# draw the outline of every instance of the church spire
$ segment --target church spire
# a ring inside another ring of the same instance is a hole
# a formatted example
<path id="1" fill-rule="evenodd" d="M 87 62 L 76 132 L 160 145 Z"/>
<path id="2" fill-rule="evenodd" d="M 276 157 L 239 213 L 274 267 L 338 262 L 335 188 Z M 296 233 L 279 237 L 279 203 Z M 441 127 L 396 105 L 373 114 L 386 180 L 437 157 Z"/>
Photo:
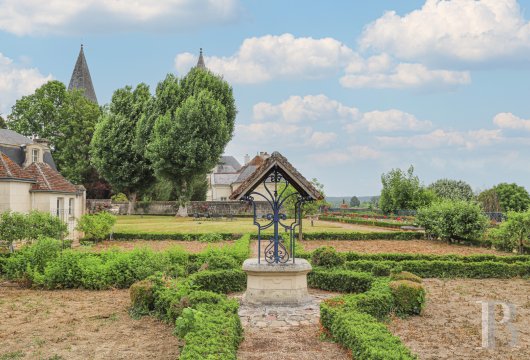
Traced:
<path id="1" fill-rule="evenodd" d="M 204 61 L 202 48 L 200 48 L 200 53 L 198 61 L 196 66 L 197 68 L 206 69 L 205 63 Z"/>
<path id="2" fill-rule="evenodd" d="M 90 74 L 84 53 L 83 44 L 81 44 L 81 48 L 75 65 L 69 85 L 68 90 L 76 89 L 80 89 L 84 90 L 84 96 L 88 99 L 97 104 L 98 103 Z"/>

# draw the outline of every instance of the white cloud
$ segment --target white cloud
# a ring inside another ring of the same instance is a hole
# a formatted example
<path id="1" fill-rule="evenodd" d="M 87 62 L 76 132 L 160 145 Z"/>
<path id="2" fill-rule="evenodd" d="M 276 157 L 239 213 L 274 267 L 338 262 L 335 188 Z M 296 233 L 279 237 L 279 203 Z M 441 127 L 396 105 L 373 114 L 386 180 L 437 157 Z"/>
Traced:
<path id="1" fill-rule="evenodd" d="M 275 119 L 292 123 L 311 120 L 311 121 L 345 119 L 353 119 L 357 117 L 359 113 L 358 108 L 346 106 L 335 100 L 330 99 L 321 93 L 320 95 L 292 96 L 281 103 L 276 105 L 264 102 L 257 103 L 253 108 L 253 118 L 258 121 Z"/>
<path id="2" fill-rule="evenodd" d="M 473 149 L 480 146 L 485 146 L 500 142 L 504 139 L 501 130 L 488 130 L 484 129 L 465 131 L 447 131 L 440 128 L 429 133 L 410 136 L 399 136 L 395 137 L 383 136 L 376 137 L 379 143 L 385 147 L 412 148 L 425 150 L 446 147 L 453 147 L 467 149 Z"/>
<path id="3" fill-rule="evenodd" d="M 226 57 L 205 57 L 206 66 L 214 72 L 221 74 L 230 81 L 240 83 L 258 83 L 281 77 L 319 78 L 327 74 L 337 72 L 348 63 L 353 55 L 353 51 L 342 43 L 332 38 L 315 39 L 310 37 L 295 37 L 291 34 L 287 33 L 278 36 L 270 35 L 245 39 L 238 50 L 234 55 Z M 196 57 L 188 53 L 177 54 L 175 61 L 175 67 L 179 73 L 186 73 L 196 62 Z"/>
<path id="4" fill-rule="evenodd" d="M 133 1 L 125 0 L 85 0 L 81 1 L 63 0 L 0 0 L 0 29 L 19 35 L 66 34 L 76 34 L 110 32 L 129 32 L 171 30 L 176 31 L 184 29 L 196 28 L 206 24 L 221 24 L 235 20 L 240 12 L 240 6 L 238 0 L 137 0 Z"/>
<path id="5" fill-rule="evenodd" d="M 39 86 L 52 79 L 51 75 L 44 76 L 35 68 L 26 68 L 14 63 L 13 60 L 0 53 L 0 113 L 4 113 L 8 112 L 17 99 L 24 95 L 30 94 Z"/>
<path id="6" fill-rule="evenodd" d="M 360 121 L 348 124 L 346 128 L 348 132 L 353 132 L 361 128 L 365 128 L 372 132 L 382 132 L 406 130 L 413 131 L 423 131 L 428 130 L 432 127 L 432 123 L 429 121 L 417 119 L 414 115 L 394 109 L 383 111 L 373 111 L 364 113 L 361 118 Z"/>
<path id="7" fill-rule="evenodd" d="M 401 63 L 389 68 L 384 72 L 349 73 L 343 76 L 340 80 L 341 85 L 348 88 L 390 88 L 394 89 L 405 88 L 414 88 L 423 87 L 442 88 L 468 84 L 471 82 L 471 77 L 468 71 L 432 70 L 422 64 Z"/>
<path id="8" fill-rule="evenodd" d="M 315 131 L 307 141 L 307 145 L 319 148 L 330 144 L 334 142 L 337 138 L 337 134 L 333 132 L 325 132 Z"/>
<path id="9" fill-rule="evenodd" d="M 381 152 L 368 146 L 364 145 L 353 145 L 348 147 L 344 150 L 323 152 L 324 153 L 318 153 L 311 156 L 311 160 L 315 161 L 321 165 L 334 165 L 346 163 L 351 162 L 358 160 L 371 160 L 380 158 L 383 154 Z"/>
<path id="10" fill-rule="evenodd" d="M 516 0 L 427 0 L 422 8 L 401 16 L 390 10 L 366 27 L 359 41 L 361 48 L 389 53 L 402 59 L 415 60 L 421 59 L 436 62 L 440 59 L 447 59 L 468 62 L 480 62 L 499 58 L 515 60 L 513 55 L 530 54 L 530 23 L 526 21 Z"/>
<path id="11" fill-rule="evenodd" d="M 530 120 L 526 120 L 518 117 L 511 113 L 499 113 L 494 117 L 493 121 L 496 125 L 502 129 L 514 129 L 518 130 L 518 129 L 530 131 Z"/>

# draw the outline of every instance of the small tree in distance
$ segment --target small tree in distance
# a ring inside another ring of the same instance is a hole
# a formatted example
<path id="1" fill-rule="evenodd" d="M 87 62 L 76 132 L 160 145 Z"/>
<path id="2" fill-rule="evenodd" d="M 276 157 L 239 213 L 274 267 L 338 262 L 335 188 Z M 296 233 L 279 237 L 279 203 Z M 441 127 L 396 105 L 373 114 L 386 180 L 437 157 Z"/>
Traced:
<path id="1" fill-rule="evenodd" d="M 350 200 L 350 207 L 359 207 L 361 203 L 357 196 L 353 196 Z"/>

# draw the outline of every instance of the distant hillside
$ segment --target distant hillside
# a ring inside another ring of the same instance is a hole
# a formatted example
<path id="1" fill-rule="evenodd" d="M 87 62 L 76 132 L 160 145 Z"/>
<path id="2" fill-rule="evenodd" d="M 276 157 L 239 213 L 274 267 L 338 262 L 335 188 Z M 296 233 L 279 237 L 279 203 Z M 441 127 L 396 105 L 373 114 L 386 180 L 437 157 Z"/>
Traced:
<path id="1" fill-rule="evenodd" d="M 325 200 L 330 203 L 334 206 L 341 206 L 339 205 L 343 203 L 343 199 L 347 205 L 349 202 L 352 196 L 343 196 L 341 197 L 326 197 Z M 370 201 L 372 197 L 373 196 L 358 196 L 358 200 L 359 199 L 361 203 L 366 201 Z"/>

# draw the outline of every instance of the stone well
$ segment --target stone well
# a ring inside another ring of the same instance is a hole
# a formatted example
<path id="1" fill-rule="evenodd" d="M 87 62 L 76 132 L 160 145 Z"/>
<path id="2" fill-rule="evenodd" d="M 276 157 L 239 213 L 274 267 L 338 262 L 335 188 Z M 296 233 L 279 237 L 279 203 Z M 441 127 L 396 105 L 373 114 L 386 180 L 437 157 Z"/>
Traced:
<path id="1" fill-rule="evenodd" d="M 310 300 L 307 289 L 307 274 L 313 269 L 308 261 L 304 259 L 296 258 L 294 263 L 290 261 L 284 264 L 269 264 L 264 261 L 258 263 L 258 258 L 246 259 L 243 265 L 243 269 L 247 274 L 247 289 L 243 297 L 243 303 L 251 305 L 298 305 L 306 303 Z"/>

